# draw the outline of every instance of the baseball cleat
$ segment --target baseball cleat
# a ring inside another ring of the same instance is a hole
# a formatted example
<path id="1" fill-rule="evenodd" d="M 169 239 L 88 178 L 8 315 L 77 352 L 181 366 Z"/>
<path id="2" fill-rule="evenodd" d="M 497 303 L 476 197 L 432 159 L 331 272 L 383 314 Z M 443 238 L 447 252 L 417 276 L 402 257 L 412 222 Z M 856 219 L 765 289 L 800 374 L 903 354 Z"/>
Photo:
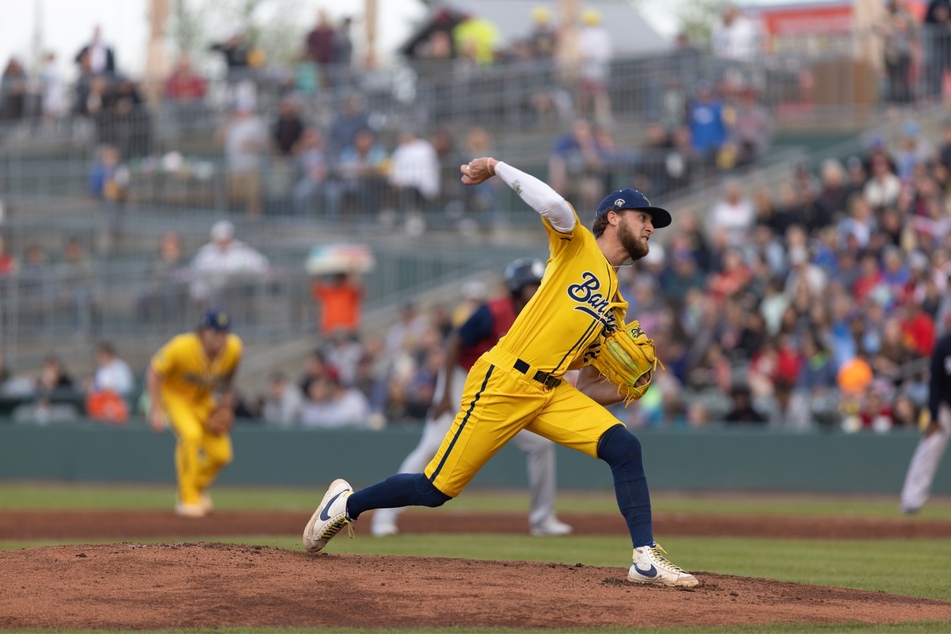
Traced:
<path id="1" fill-rule="evenodd" d="M 628 581 L 639 583 L 681 587 L 696 587 L 699 583 L 697 579 L 665 558 L 666 553 L 660 545 L 655 542 L 649 546 L 645 546 L 634 549 L 633 562 L 628 575 Z"/>
<path id="2" fill-rule="evenodd" d="M 175 514 L 180 517 L 191 518 L 199 518 L 204 517 L 207 513 L 206 507 L 201 503 L 187 503 L 177 502 L 175 508 Z"/>
<path id="3" fill-rule="evenodd" d="M 302 540 L 307 551 L 315 553 L 323 549 L 328 541 L 338 533 L 340 529 L 351 524 L 346 511 L 347 500 L 353 489 L 346 480 L 336 479 L 331 484 L 317 508 L 310 519 L 304 530 Z"/>
<path id="4" fill-rule="evenodd" d="M 393 522 L 386 521 L 382 522 L 375 522 L 371 523 L 371 535 L 375 537 L 386 537 L 398 535 L 399 531 L 398 526 Z"/>
<path id="5" fill-rule="evenodd" d="M 556 536 L 562 536 L 571 534 L 573 530 L 571 526 L 561 521 L 554 515 L 550 515 L 541 522 L 530 527 L 530 534 L 537 537 Z"/>

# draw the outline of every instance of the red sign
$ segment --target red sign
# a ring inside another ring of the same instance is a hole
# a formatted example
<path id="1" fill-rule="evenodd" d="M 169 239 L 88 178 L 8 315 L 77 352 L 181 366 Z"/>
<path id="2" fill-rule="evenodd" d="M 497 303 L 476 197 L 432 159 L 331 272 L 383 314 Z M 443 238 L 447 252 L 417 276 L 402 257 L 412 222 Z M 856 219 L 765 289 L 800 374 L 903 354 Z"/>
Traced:
<path id="1" fill-rule="evenodd" d="M 759 14 L 768 34 L 774 36 L 846 33 L 852 30 L 853 6 L 849 3 L 837 5 L 815 5 L 791 6 L 787 5 L 775 8 L 763 8 Z"/>

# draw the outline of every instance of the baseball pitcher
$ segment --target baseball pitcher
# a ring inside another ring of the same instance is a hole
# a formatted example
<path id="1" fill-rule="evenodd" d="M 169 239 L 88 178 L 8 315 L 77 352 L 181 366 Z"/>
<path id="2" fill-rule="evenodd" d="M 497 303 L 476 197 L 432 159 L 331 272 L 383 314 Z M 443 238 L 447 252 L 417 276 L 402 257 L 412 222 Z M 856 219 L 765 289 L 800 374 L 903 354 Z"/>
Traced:
<path id="1" fill-rule="evenodd" d="M 654 362 L 653 343 L 634 322 L 625 322 L 627 303 L 619 292 L 617 268 L 628 260 L 638 260 L 648 253 L 652 232 L 671 223 L 671 215 L 632 188 L 612 192 L 598 205 L 591 230 L 585 229 L 571 205 L 545 183 L 490 156 L 461 165 L 462 183 L 475 186 L 497 175 L 540 215 L 548 238 L 550 257 L 539 289 L 518 316 L 505 336 L 473 364 L 464 386 L 461 407 L 433 460 L 418 474 L 398 474 L 356 492 L 345 479 L 334 480 L 303 531 L 303 544 L 309 552 L 319 552 L 336 533 L 367 510 L 412 505 L 438 507 L 458 495 L 482 466 L 520 431 L 527 430 L 607 463 L 612 472 L 619 509 L 626 522 L 634 550 L 627 578 L 631 582 L 686 587 L 698 586 L 697 578 L 671 563 L 653 537 L 650 499 L 639 440 L 603 406 L 640 397 L 650 384 Z M 566 370 L 579 369 L 577 387 L 563 380 Z M 614 374 L 614 367 L 629 367 L 629 374 Z M 613 376 L 609 382 L 601 368 Z"/>

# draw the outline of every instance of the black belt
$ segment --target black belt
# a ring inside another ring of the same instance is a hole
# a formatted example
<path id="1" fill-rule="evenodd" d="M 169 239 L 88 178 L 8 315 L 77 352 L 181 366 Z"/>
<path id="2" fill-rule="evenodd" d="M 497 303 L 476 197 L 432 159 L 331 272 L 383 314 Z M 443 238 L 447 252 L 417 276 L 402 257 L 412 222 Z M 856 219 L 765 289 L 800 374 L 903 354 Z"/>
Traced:
<path id="1" fill-rule="evenodd" d="M 533 379 L 549 388 L 553 388 L 560 383 L 560 378 L 548 373 L 539 370 L 534 374 Z M 527 374 L 530 368 L 529 364 L 518 358 L 514 364 L 514 369 L 515 369 L 523 374 Z"/>

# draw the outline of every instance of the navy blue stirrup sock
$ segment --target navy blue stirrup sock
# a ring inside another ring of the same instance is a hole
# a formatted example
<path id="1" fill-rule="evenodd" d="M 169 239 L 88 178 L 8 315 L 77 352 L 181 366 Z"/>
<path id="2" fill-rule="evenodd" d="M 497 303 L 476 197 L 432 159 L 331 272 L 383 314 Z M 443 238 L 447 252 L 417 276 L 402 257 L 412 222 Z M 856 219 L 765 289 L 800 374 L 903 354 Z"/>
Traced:
<path id="1" fill-rule="evenodd" d="M 618 506 L 627 523 L 634 548 L 653 544 L 651 506 L 648 487 L 642 461 L 642 453 L 640 441 L 622 425 L 618 424 L 603 434 L 598 444 L 598 457 L 607 463 L 612 471 Z"/>
<path id="2" fill-rule="evenodd" d="M 362 512 L 380 508 L 394 508 L 414 505 L 418 506 L 439 507 L 452 498 L 439 491 L 428 479 L 424 474 L 408 474 L 404 473 L 391 476 L 380 482 L 355 492 L 350 495 L 347 502 L 347 514 L 350 520 L 356 520 Z"/>

